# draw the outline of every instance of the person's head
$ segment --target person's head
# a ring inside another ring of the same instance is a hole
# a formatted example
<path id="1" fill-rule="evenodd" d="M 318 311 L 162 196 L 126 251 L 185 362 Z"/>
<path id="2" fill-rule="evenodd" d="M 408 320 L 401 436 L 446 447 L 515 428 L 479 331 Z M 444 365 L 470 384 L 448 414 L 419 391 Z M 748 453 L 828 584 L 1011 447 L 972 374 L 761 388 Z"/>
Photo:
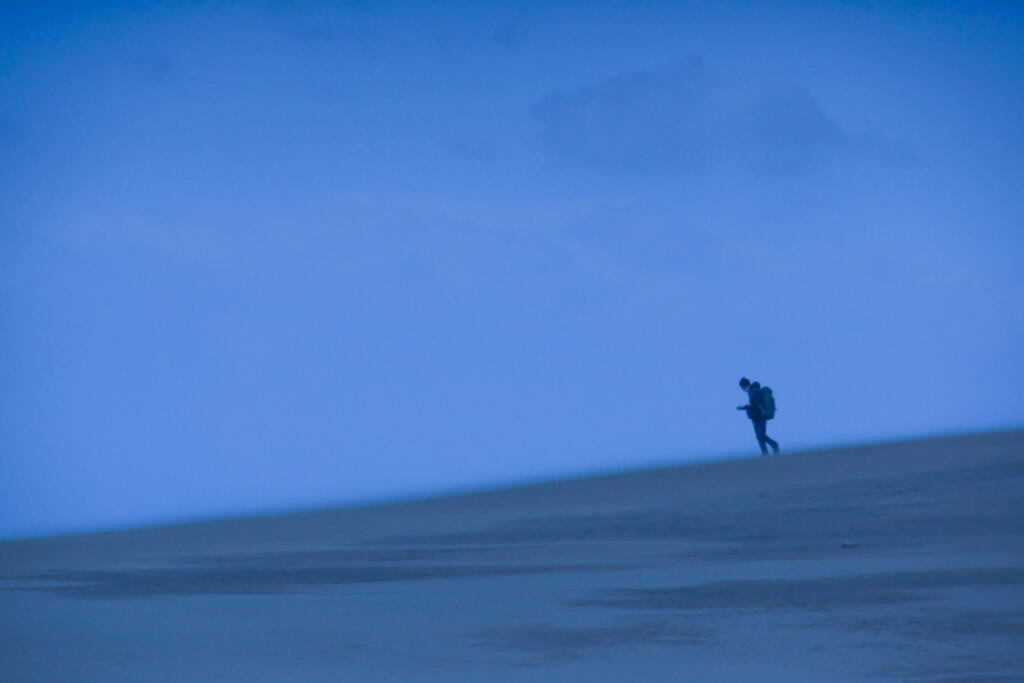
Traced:
<path id="1" fill-rule="evenodd" d="M 743 377 L 739 381 L 739 385 L 742 390 L 748 391 L 751 385 L 750 379 Z"/>

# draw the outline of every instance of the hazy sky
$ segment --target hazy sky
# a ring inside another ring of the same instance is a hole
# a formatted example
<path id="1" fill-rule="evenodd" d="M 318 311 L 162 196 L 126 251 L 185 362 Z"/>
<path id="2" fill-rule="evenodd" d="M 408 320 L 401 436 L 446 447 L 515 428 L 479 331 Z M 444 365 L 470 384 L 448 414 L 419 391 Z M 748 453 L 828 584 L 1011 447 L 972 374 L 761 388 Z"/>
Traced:
<path id="1" fill-rule="evenodd" d="M 163 520 L 344 502 L 758 451 L 736 382 L 742 374 L 773 386 L 780 410 L 768 431 L 787 449 L 1024 425 L 1024 163 L 1024 7 L 1017 3 L 566 3 L 99 2 L 3 4 L 0 24 L 0 537 L 90 529 Z"/>

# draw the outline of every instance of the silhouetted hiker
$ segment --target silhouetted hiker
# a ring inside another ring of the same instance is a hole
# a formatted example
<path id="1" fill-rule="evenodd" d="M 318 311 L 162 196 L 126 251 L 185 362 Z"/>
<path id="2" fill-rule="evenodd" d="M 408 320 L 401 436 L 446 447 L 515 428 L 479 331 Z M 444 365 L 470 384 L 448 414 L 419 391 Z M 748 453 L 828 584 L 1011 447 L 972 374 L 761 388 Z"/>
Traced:
<path id="1" fill-rule="evenodd" d="M 766 444 L 771 446 L 774 453 L 778 453 L 780 449 L 778 443 L 766 435 L 767 420 L 773 419 L 775 411 L 775 403 L 771 389 L 767 387 L 762 388 L 758 382 L 751 383 L 745 376 L 739 380 L 739 387 L 748 394 L 748 404 L 737 408 L 737 410 L 744 410 L 753 423 L 757 440 L 763 456 L 767 454 Z"/>

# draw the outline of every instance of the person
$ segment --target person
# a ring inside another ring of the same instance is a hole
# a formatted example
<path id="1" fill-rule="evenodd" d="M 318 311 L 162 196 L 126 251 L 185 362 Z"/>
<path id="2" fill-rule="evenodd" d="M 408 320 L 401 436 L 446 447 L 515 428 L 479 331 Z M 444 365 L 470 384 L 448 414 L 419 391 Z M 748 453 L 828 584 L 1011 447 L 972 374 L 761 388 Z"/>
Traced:
<path id="1" fill-rule="evenodd" d="M 738 406 L 736 410 L 744 410 L 753 423 L 756 437 L 763 456 L 768 454 L 767 445 L 771 446 L 773 453 L 779 453 L 780 449 L 778 443 L 766 434 L 767 417 L 763 413 L 761 402 L 761 386 L 759 382 L 752 382 L 744 376 L 739 382 L 740 388 L 748 394 L 748 403 L 743 406 Z"/>

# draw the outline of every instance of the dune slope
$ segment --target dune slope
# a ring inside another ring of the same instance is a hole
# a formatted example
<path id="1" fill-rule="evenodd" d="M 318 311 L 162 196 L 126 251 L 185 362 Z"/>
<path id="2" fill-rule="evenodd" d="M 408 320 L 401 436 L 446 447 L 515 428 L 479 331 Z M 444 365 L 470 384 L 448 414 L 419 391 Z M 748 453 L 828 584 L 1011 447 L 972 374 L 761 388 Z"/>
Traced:
<path id="1" fill-rule="evenodd" d="M 730 461 L 579 479 L 406 503 L 0 544 L 0 679 L 7 681 L 566 681 L 706 680 L 769 681 L 1020 681 L 1024 673 L 1024 432 L 1016 431 Z"/>

